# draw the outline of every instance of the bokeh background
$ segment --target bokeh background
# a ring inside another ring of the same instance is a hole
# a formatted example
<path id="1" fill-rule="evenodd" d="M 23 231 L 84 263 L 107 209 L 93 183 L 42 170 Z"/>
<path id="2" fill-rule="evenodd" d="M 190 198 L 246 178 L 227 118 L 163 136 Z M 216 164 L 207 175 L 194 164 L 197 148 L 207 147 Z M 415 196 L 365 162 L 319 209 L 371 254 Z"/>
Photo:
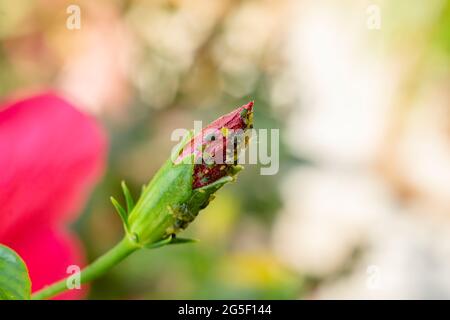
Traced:
<path id="1" fill-rule="evenodd" d="M 89 260 L 95 259 L 122 237 L 122 226 L 107 198 L 120 195 L 120 180 L 125 180 L 136 195 L 163 162 L 173 146 L 169 135 L 175 128 L 192 128 L 194 120 L 208 121 L 250 100 L 255 100 L 255 127 L 280 129 L 280 169 L 277 175 L 260 176 L 260 165 L 248 165 L 235 184 L 227 186 L 184 234 L 202 240 L 197 244 L 136 253 L 91 286 L 89 298 L 141 299 L 240 298 L 306 299 L 339 298 L 450 298 L 450 1 L 440 0 L 423 1 L 415 0 L 310 1 L 280 0 L 199 0 L 109 1 L 1 0 L 0 5 L 0 97 L 52 87 L 57 89 L 88 113 L 94 114 L 109 134 L 110 146 L 107 170 L 73 229 L 82 237 Z M 71 3 L 81 7 L 81 30 L 66 29 L 67 8 Z M 372 25 L 379 12 L 380 26 Z"/>

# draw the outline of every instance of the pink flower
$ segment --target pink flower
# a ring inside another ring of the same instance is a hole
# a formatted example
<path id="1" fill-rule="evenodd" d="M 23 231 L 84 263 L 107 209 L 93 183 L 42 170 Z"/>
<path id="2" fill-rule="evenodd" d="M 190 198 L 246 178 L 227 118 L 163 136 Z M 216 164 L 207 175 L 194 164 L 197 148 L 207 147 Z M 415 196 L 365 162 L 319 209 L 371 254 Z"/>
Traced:
<path id="1" fill-rule="evenodd" d="M 66 101 L 51 92 L 29 98 L 0 105 L 0 242 L 14 249 L 26 262 L 32 282 L 32 290 L 35 291 L 67 276 L 67 267 L 71 265 L 83 265 L 84 257 L 82 248 L 77 238 L 68 228 L 69 223 L 75 219 L 91 189 L 103 170 L 106 150 L 106 139 L 103 132 L 93 119 L 81 113 Z M 70 290 L 58 298 L 73 299 L 83 297 L 83 290 Z"/>

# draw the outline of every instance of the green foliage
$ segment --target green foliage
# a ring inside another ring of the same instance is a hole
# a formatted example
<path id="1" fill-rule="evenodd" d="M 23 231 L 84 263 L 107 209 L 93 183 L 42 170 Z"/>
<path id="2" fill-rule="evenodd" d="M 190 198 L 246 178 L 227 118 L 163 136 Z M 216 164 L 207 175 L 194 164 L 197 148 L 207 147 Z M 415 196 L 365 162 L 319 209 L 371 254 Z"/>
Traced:
<path id="1" fill-rule="evenodd" d="M 30 299 L 31 291 L 31 284 L 27 268 L 24 262 L 17 253 L 16 253 L 11 249 L 3 245 L 0 245 L 0 300 L 26 300 Z"/>

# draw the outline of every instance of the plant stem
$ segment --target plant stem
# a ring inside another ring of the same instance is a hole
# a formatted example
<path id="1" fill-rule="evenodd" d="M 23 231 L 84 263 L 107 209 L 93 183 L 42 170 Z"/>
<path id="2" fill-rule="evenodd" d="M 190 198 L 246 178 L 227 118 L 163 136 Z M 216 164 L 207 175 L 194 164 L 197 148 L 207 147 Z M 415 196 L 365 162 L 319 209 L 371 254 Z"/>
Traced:
<path id="1" fill-rule="evenodd" d="M 96 260 L 91 264 L 83 269 L 80 274 L 80 283 L 84 283 L 92 281 L 100 276 L 125 258 L 139 248 L 128 236 L 125 236 L 117 245 Z M 32 295 L 32 299 L 37 300 L 50 298 L 64 291 L 69 290 L 67 283 L 68 278 L 74 275 L 70 276 L 43 288 Z"/>

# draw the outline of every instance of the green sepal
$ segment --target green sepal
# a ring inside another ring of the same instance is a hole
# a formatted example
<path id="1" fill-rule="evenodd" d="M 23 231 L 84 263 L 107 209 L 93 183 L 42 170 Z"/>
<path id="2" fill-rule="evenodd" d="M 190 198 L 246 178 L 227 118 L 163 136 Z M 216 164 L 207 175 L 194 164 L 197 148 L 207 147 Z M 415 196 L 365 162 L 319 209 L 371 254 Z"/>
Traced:
<path id="1" fill-rule="evenodd" d="M 172 216 L 170 207 L 175 207 L 189 199 L 192 193 L 192 179 L 194 165 L 180 164 L 176 165 L 169 159 L 165 164 L 155 175 L 151 181 L 146 187 L 143 193 L 137 202 L 133 210 L 128 216 L 128 220 L 130 228 L 130 234 L 137 234 L 139 238 L 139 243 L 144 247 L 147 243 L 151 244 L 164 238 L 175 232 L 173 231 L 174 217 Z"/>
<path id="2" fill-rule="evenodd" d="M 127 209 L 127 213 L 129 213 L 133 210 L 134 206 L 134 201 L 128 188 L 126 185 L 125 181 L 123 181 L 122 180 L 121 185 L 124 195 L 126 202 Z"/>
<path id="3" fill-rule="evenodd" d="M 177 145 L 176 145 L 171 154 L 171 159 L 174 164 L 176 160 L 181 153 L 183 149 L 189 141 L 191 141 L 194 136 L 194 134 L 193 130 L 189 130 Z"/>
<path id="4" fill-rule="evenodd" d="M 167 237 L 167 238 L 160 241 L 155 242 L 144 246 L 148 249 L 153 249 L 161 247 L 169 244 L 172 240 L 172 236 Z"/>
<path id="5" fill-rule="evenodd" d="M 179 244 L 183 244 L 196 243 L 200 241 L 196 239 L 182 238 L 176 237 L 172 239 L 172 241 L 168 244 L 172 245 Z"/>
<path id="6" fill-rule="evenodd" d="M 111 196 L 110 199 L 112 203 L 115 208 L 121 219 L 125 229 L 128 233 L 129 230 L 128 219 L 128 214 L 126 211 L 115 198 Z"/>
<path id="7" fill-rule="evenodd" d="M 194 168 L 194 154 L 183 158 L 181 162 L 176 161 L 185 146 L 192 138 L 193 133 L 189 132 L 172 152 L 171 156 L 155 175 L 143 191 L 134 208 L 128 215 L 129 234 L 136 235 L 138 244 L 143 247 L 155 248 L 166 244 L 168 237 L 185 229 L 197 216 L 200 210 L 204 209 L 214 197 L 214 193 L 225 184 L 235 180 L 237 172 L 241 170 L 242 166 L 233 166 L 227 176 L 221 178 L 203 187 L 196 189 L 192 188 Z M 179 243 L 184 242 L 180 239 Z"/>
<path id="8" fill-rule="evenodd" d="M 199 188 L 193 191 L 202 193 L 204 192 L 208 192 L 211 194 L 212 194 L 222 187 L 224 185 L 227 183 L 232 182 L 235 180 L 234 176 L 224 176 L 216 181 L 211 183 L 210 184 Z"/>
<path id="9" fill-rule="evenodd" d="M 199 241 L 195 239 L 181 238 L 179 238 L 174 235 L 172 235 L 163 240 L 150 244 L 149 244 L 144 247 L 148 249 L 153 249 L 162 247 L 168 245 L 194 243 Z"/>
<path id="10" fill-rule="evenodd" d="M 110 197 L 110 199 L 115 208 L 119 215 L 123 223 L 125 231 L 129 234 L 129 226 L 128 217 L 130 213 L 134 208 L 135 204 L 130 191 L 129 190 L 124 180 L 121 183 L 121 187 L 123 192 L 126 204 L 126 211 L 122 206 L 114 197 Z"/>

